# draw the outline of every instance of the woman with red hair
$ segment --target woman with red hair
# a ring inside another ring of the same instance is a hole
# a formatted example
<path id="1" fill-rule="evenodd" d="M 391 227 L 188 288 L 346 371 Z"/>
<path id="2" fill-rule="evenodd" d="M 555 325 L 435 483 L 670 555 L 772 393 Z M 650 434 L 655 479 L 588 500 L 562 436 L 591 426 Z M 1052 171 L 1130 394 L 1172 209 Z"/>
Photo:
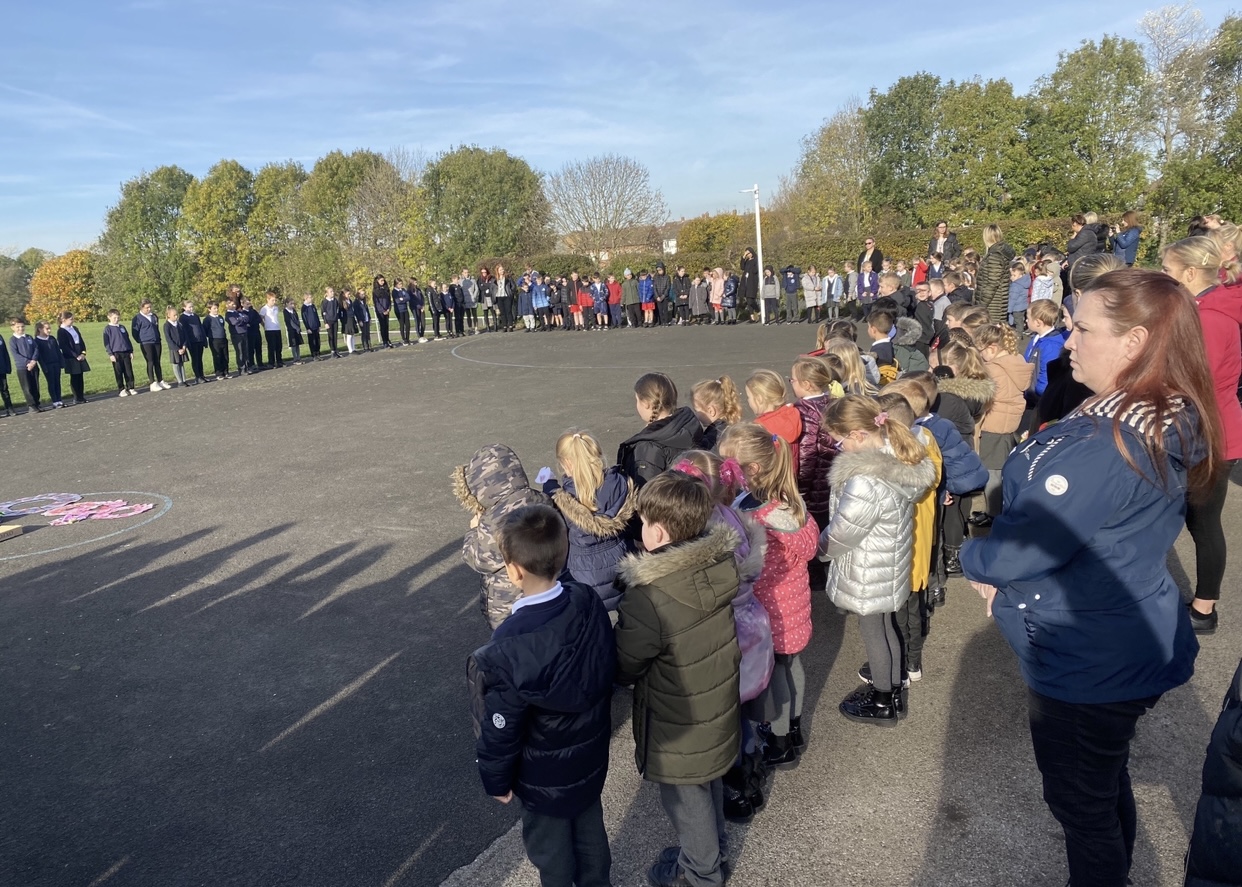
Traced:
<path id="1" fill-rule="evenodd" d="M 1198 645 L 1165 559 L 1185 521 L 1187 496 L 1202 497 L 1212 489 L 1222 465 L 1222 434 L 1195 299 L 1182 285 L 1160 272 L 1128 269 L 1103 274 L 1084 289 L 1067 344 L 1073 376 L 1095 394 L 1062 420 L 1032 435 L 1008 457 L 1003 470 L 1004 506 L 988 537 L 968 540 L 961 552 L 962 569 L 982 595 L 1018 659 L 1027 688 L 1030 729 L 1047 805 L 1064 830 L 1070 880 L 1076 887 L 1120 887 L 1126 885 L 1138 823 L 1128 769 L 1129 749 L 1139 719 L 1165 693 L 1190 679 Z"/>

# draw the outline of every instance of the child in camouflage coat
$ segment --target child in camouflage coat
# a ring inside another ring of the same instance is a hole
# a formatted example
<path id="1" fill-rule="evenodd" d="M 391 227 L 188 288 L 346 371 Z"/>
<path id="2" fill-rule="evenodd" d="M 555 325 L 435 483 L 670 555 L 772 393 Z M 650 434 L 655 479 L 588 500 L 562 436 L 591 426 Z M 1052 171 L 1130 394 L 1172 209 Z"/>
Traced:
<path id="1" fill-rule="evenodd" d="M 481 608 L 493 630 L 510 615 L 512 604 L 522 596 L 522 591 L 508 580 L 496 533 L 507 515 L 524 505 L 552 504 L 546 495 L 530 488 L 527 476 L 516 454 L 506 446 L 494 444 L 483 447 L 474 454 L 468 464 L 456 468 L 452 476 L 454 493 L 463 506 L 474 515 L 464 540 L 462 554 L 467 565 L 482 575 Z"/>

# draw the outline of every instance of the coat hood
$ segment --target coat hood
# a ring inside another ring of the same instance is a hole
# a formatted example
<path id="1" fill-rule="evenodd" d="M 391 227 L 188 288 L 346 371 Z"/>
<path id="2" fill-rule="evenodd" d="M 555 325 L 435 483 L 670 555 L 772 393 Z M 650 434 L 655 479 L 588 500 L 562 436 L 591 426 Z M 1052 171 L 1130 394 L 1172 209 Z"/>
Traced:
<path id="1" fill-rule="evenodd" d="M 572 479 L 566 479 L 563 487 L 552 494 L 553 501 L 567 521 L 583 531 L 597 537 L 608 538 L 617 536 L 625 531 L 636 510 L 637 501 L 633 481 L 627 478 L 614 467 L 605 473 L 602 485 L 596 493 L 597 507 L 593 512 L 576 497 Z"/>
<path id="2" fill-rule="evenodd" d="M 896 320 L 897 333 L 893 339 L 893 345 L 912 346 L 916 345 L 923 334 L 923 327 L 915 318 L 901 317 Z"/>
<path id="3" fill-rule="evenodd" d="M 705 533 L 693 539 L 652 552 L 626 555 L 618 564 L 618 580 L 628 587 L 653 584 L 676 574 L 702 570 L 732 556 L 741 541 L 736 530 L 726 524 L 710 523 Z M 737 590 L 736 583 L 725 586 L 717 586 L 708 581 L 699 581 L 697 577 L 691 581 L 661 584 L 660 588 L 681 603 L 693 609 L 708 613 L 713 612 L 732 599 Z"/>
<path id="4" fill-rule="evenodd" d="M 852 453 L 842 452 L 835 457 L 829 475 L 831 486 L 838 490 L 851 478 L 860 476 L 878 479 L 895 488 L 910 501 L 915 501 L 936 483 L 936 467 L 929 456 L 914 465 L 909 465 L 896 458 L 892 452 L 884 448 Z"/>
<path id="5" fill-rule="evenodd" d="M 1198 414 L 1192 403 L 1175 397 L 1163 427 L 1163 446 L 1170 459 L 1179 462 L 1189 469 L 1207 457 L 1208 443 L 1201 432 Z M 1120 406 L 1126 393 L 1118 392 L 1100 400 L 1088 401 L 1077 413 L 1111 423 L 1118 418 L 1121 429 L 1141 441 L 1154 432 L 1152 410 L 1149 404 L 1138 402 L 1121 411 Z"/>
<path id="6" fill-rule="evenodd" d="M 762 572 L 763 562 L 767 547 L 767 536 L 763 527 L 747 515 L 723 505 L 718 505 L 715 510 L 713 519 L 724 525 L 729 526 L 739 533 L 740 541 L 734 553 L 740 580 L 742 584 L 753 583 Z"/>
<path id="7" fill-rule="evenodd" d="M 953 394 L 965 400 L 983 404 L 989 403 L 995 398 L 996 388 L 995 382 L 990 379 L 984 379 L 980 380 L 954 377 L 937 377 L 937 385 L 939 390 Z"/>
<path id="8" fill-rule="evenodd" d="M 465 509 L 477 513 L 481 513 L 491 508 L 513 492 L 529 488 L 528 478 L 516 454 L 504 445 L 495 444 L 486 446 L 477 451 L 466 465 L 457 467 L 452 474 L 453 491 Z"/>
<path id="9" fill-rule="evenodd" d="M 670 416 L 650 423 L 640 431 L 624 442 L 621 446 L 647 440 L 673 446 L 681 446 L 682 450 L 694 448 L 702 431 L 702 427 L 693 411 L 688 407 L 679 407 Z"/>
<path id="10" fill-rule="evenodd" d="M 1196 299 L 1200 311 L 1212 311 L 1220 313 L 1242 326 L 1242 282 L 1231 285 L 1223 285 L 1217 286 Z"/>
<path id="11" fill-rule="evenodd" d="M 1003 241 L 990 247 L 985 255 L 985 258 L 994 254 L 1004 257 L 1006 264 L 1010 263 L 1015 258 L 1016 254 L 1013 247 Z"/>

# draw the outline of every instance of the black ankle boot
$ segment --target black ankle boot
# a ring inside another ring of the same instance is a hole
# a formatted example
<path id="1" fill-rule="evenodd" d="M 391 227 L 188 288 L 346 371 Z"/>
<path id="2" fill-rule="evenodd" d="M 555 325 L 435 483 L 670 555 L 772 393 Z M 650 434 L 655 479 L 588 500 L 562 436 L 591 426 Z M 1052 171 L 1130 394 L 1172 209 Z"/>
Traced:
<path id="1" fill-rule="evenodd" d="M 745 793 L 725 782 L 724 787 L 724 815 L 727 820 L 732 822 L 745 823 L 749 822 L 753 819 L 755 808 L 751 801 Z"/>
<path id="2" fill-rule="evenodd" d="M 960 575 L 962 571 L 960 560 L 960 547 L 954 547 L 946 546 L 944 552 L 946 574 L 955 575 Z"/>
<path id="3" fill-rule="evenodd" d="M 928 594 L 928 601 L 929 609 L 939 606 L 943 606 L 946 601 L 946 589 L 943 587 L 931 588 Z M 957 565 L 960 571 L 960 561 Z"/>
<path id="4" fill-rule="evenodd" d="M 841 702 L 839 709 L 845 717 L 856 722 L 879 726 L 895 726 L 899 723 L 897 707 L 894 703 L 894 691 L 881 691 L 865 684 Z"/>
<path id="5" fill-rule="evenodd" d="M 768 737 L 763 757 L 763 763 L 768 766 L 775 766 L 781 768 L 789 768 L 797 763 L 797 748 L 791 743 L 789 735 L 781 736 L 773 734 Z"/>
<path id="6" fill-rule="evenodd" d="M 806 743 L 801 730 L 800 717 L 790 718 L 790 731 L 788 736 L 795 749 L 799 754 L 804 750 Z"/>

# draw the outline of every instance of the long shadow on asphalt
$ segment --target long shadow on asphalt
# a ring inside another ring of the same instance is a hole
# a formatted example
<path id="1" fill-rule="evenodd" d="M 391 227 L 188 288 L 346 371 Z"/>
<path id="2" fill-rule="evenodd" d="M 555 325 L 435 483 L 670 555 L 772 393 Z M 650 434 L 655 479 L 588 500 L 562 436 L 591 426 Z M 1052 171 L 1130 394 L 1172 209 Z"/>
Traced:
<path id="1" fill-rule="evenodd" d="M 354 578 L 393 549 L 390 543 L 341 542 L 318 551 L 286 550 L 256 561 L 257 546 L 288 529 L 283 524 L 228 544 L 212 544 L 213 527 L 170 539 L 86 552 L 7 575 L 0 624 L 0 684 L 9 689 L 0 723 L 6 803 L 0 806 L 0 868 L 7 884 L 88 884 L 110 870 L 109 885 L 182 883 L 336 885 L 348 883 L 431 885 L 476 855 L 442 827 L 445 822 L 475 822 L 494 837 L 506 831 L 517 816 L 477 792 L 455 792 L 455 774 L 473 773 L 473 751 L 464 696 L 464 658 L 480 637 L 444 631 L 478 587 L 478 578 L 460 562 L 457 539 L 371 582 Z M 427 696 L 462 699 L 462 708 L 427 711 Z"/>

